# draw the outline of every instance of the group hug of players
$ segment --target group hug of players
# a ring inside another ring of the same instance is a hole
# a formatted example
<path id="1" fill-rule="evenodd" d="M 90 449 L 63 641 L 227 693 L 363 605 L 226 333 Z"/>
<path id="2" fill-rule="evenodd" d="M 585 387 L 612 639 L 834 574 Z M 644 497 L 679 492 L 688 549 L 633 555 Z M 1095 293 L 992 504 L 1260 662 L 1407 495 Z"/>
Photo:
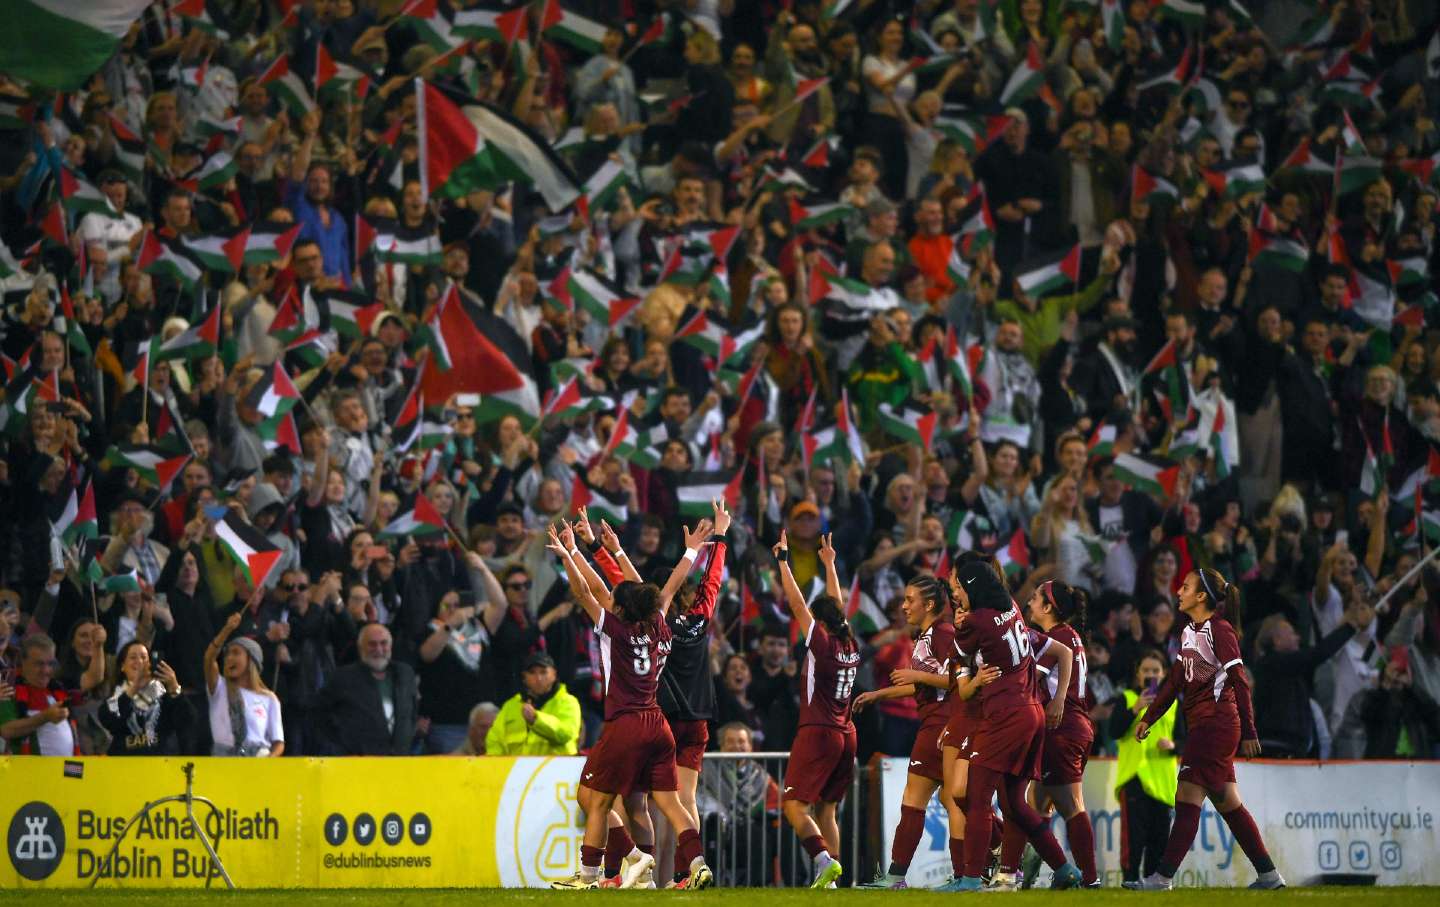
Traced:
<path id="1" fill-rule="evenodd" d="M 1091 825 L 1080 786 L 1094 734 L 1085 699 L 1084 591 L 1054 581 L 1041 584 L 1022 608 L 1015 603 L 997 562 L 973 551 L 961 554 L 946 577 L 918 576 L 906 586 L 903 611 L 916 637 L 909 667 L 892 672 L 892 686 L 856 695 L 854 687 L 862 655 L 846 618 L 831 540 L 824 538 L 818 555 L 826 571 L 826 591 L 808 605 L 791 571 L 784 533 L 774 551 L 792 619 L 805 645 L 799 726 L 783 781 L 783 814 L 814 863 L 813 888 L 833 888 L 841 875 L 837 810 L 853 779 L 857 743 L 852 713 L 880 700 L 914 696 L 921 716 L 888 869 L 862 888 L 904 889 L 907 869 L 922 836 L 926 806 L 938 789 L 948 816 L 953 877 L 940 891 L 1009 890 L 1020 886 L 1019 865 L 1026 842 L 1053 871 L 1054 888 L 1099 887 Z M 709 669 L 709 628 L 723 574 L 730 515 L 717 500 L 711 518 L 684 532 L 686 551 L 662 586 L 642 579 L 607 524 L 595 531 L 582 509 L 575 524 L 552 527 L 549 540 L 576 600 L 595 623 L 604 675 L 605 723 L 584 765 L 578 797 L 587 818 L 578 871 L 555 888 L 655 887 L 654 835 L 646 802 L 651 799 L 675 831 L 674 877 L 665 887 L 700 890 L 715 885 L 701 848 L 696 791 L 714 695 Z M 1212 569 L 1189 573 L 1177 597 L 1186 618 L 1179 655 L 1133 729 L 1141 741 L 1179 695 L 1190 734 L 1181 761 L 1174 819 L 1157 871 L 1125 887 L 1168 889 L 1197 832 L 1204 799 L 1209 798 L 1258 873 L 1252 888 L 1285 887 L 1236 786 L 1233 757 L 1258 755 L 1259 747 L 1236 631 L 1224 616 L 1237 610 L 1239 591 Z M 1054 806 L 1064 819 L 1072 858 L 1068 860 L 1041 811 Z M 685 582 L 703 549 L 708 549 L 708 566 L 698 587 Z M 992 810 L 997 793 L 1003 821 Z"/>

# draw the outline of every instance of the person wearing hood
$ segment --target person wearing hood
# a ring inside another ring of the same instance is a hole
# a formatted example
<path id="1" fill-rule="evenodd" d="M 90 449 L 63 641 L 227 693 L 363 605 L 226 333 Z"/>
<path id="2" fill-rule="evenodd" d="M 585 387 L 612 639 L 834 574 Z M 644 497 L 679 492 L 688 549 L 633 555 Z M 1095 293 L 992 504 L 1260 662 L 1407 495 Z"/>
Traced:
<path id="1" fill-rule="evenodd" d="M 284 531 L 288 506 L 278 489 L 271 482 L 257 482 L 251 494 L 246 513 L 252 525 L 266 536 L 267 541 L 281 549 L 281 556 L 264 584 L 268 587 L 274 587 L 285 573 L 300 566 L 300 555 L 295 543 Z"/>

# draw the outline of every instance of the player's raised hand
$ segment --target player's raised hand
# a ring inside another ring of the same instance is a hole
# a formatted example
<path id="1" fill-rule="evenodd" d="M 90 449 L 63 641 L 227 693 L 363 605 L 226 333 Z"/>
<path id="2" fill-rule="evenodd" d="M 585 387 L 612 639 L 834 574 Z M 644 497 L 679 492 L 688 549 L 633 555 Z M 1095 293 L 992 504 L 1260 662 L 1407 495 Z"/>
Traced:
<path id="1" fill-rule="evenodd" d="M 552 526 L 552 531 L 556 532 L 559 540 L 565 547 L 567 551 L 574 550 L 575 546 L 574 532 L 567 522 L 561 520 L 558 524 L 558 529 Z"/>
<path id="2" fill-rule="evenodd" d="M 778 559 L 782 552 L 788 552 L 788 544 L 786 532 L 782 529 L 778 542 L 772 548 L 772 554 Z"/>
<path id="3" fill-rule="evenodd" d="M 836 552 L 832 544 L 833 533 L 826 533 L 821 535 L 821 543 L 817 553 L 819 559 L 825 567 L 833 565 L 836 558 Z"/>
<path id="4" fill-rule="evenodd" d="M 724 501 L 720 499 L 712 500 L 714 534 L 719 535 L 724 535 L 730 526 L 732 518 L 728 510 Z"/>
<path id="5" fill-rule="evenodd" d="M 568 556 L 568 549 L 562 543 L 555 526 L 551 525 L 548 529 L 548 541 L 545 547 L 559 556 Z"/>
<path id="6" fill-rule="evenodd" d="M 688 527 L 683 527 L 685 549 L 698 549 L 710 535 L 713 525 L 709 519 L 702 519 L 695 527 L 693 531 Z"/>
<path id="7" fill-rule="evenodd" d="M 577 518 L 574 522 L 574 529 L 579 538 L 588 545 L 593 544 L 596 537 L 592 527 L 588 518 L 587 508 L 582 506 L 577 509 Z"/>
<path id="8" fill-rule="evenodd" d="M 613 555 L 620 550 L 620 543 L 617 535 L 607 521 L 601 520 L 601 526 L 600 537 L 603 547 Z"/>

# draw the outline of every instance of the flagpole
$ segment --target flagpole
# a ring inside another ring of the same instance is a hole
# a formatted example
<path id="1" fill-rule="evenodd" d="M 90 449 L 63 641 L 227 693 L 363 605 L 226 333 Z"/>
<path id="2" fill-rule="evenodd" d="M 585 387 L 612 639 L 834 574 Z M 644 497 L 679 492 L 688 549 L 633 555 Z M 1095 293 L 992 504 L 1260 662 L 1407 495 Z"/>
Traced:
<path id="1" fill-rule="evenodd" d="M 92 607 L 92 618 L 95 623 L 99 624 L 98 606 L 96 596 L 95 586 L 93 579 L 89 581 L 90 595 Z"/>

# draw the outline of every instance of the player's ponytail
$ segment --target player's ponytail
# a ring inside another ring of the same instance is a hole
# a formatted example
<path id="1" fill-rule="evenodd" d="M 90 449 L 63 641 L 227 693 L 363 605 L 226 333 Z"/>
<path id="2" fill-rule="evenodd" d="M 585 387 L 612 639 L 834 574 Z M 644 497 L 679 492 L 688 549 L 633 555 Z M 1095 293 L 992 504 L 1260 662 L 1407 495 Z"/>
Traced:
<path id="1" fill-rule="evenodd" d="M 809 608 L 812 618 L 823 626 L 830 636 L 843 640 L 850 645 L 855 645 L 855 636 L 837 599 L 827 594 L 821 594 L 810 604 Z"/>
<path id="2" fill-rule="evenodd" d="M 1060 621 L 1069 625 L 1083 636 L 1085 631 L 1089 605 L 1088 593 L 1083 589 L 1058 581 L 1050 581 L 1042 585 L 1042 589 Z"/>
<path id="3" fill-rule="evenodd" d="M 1201 566 L 1197 571 L 1202 591 L 1206 594 L 1208 603 L 1215 614 L 1225 619 L 1233 625 L 1238 625 L 1240 618 L 1240 591 L 1237 585 L 1228 582 L 1219 571 Z"/>

